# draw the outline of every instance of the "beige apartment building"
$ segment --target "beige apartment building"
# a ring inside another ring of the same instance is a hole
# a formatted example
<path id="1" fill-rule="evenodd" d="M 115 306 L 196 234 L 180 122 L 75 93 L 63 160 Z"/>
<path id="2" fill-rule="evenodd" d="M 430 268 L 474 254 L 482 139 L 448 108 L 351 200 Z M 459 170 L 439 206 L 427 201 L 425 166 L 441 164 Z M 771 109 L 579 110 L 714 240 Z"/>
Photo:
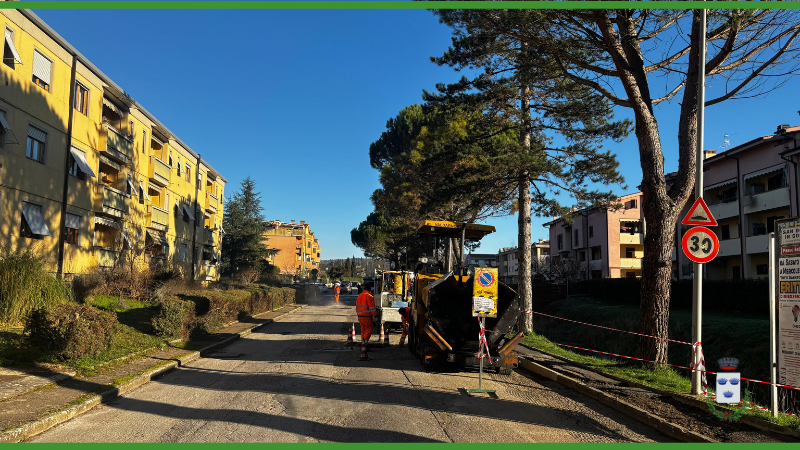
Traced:
<path id="1" fill-rule="evenodd" d="M 518 247 L 505 247 L 500 249 L 497 256 L 498 266 L 498 275 L 501 282 L 508 284 L 518 284 L 519 258 Z M 542 271 L 549 266 L 549 260 L 550 250 L 549 241 L 540 238 L 537 242 L 532 243 L 531 247 L 532 263 L 532 273 L 535 274 Z"/>
<path id="2" fill-rule="evenodd" d="M 596 208 L 574 211 L 575 216 L 572 224 L 562 217 L 542 225 L 549 228 L 551 263 L 555 264 L 568 260 L 577 262 L 575 269 L 580 279 L 614 278 L 628 277 L 632 278 L 641 277 L 641 259 L 643 255 L 643 242 L 646 226 L 641 209 L 642 193 L 638 192 L 620 197 L 619 201 L 623 204 L 623 208 L 615 211 Z"/>

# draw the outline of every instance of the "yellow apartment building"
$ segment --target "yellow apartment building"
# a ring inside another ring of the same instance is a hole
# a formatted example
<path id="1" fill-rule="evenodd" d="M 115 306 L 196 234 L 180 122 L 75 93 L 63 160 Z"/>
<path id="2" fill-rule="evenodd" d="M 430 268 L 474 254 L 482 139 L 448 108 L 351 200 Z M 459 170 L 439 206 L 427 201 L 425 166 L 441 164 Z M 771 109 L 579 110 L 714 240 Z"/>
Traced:
<path id="1" fill-rule="evenodd" d="M 31 249 L 45 260 L 55 273 L 69 276 L 97 267 L 111 267 L 122 262 L 121 255 L 140 255 L 135 260 L 153 266 L 169 266 L 196 280 L 218 280 L 225 180 L 218 172 L 133 98 L 98 69 L 37 16 L 28 10 L 0 10 L 0 26 L 4 31 L 3 61 L 0 65 L 0 247 L 10 250 Z"/>
<path id="2" fill-rule="evenodd" d="M 267 230 L 264 234 L 264 242 L 271 249 L 277 250 L 268 258 L 268 262 L 281 270 L 281 274 L 286 275 L 308 276 L 313 269 L 319 270 L 321 252 L 318 240 L 310 230 L 310 226 L 304 221 L 297 223 L 293 220 L 289 223 L 283 223 L 279 221 L 267 221 Z"/>

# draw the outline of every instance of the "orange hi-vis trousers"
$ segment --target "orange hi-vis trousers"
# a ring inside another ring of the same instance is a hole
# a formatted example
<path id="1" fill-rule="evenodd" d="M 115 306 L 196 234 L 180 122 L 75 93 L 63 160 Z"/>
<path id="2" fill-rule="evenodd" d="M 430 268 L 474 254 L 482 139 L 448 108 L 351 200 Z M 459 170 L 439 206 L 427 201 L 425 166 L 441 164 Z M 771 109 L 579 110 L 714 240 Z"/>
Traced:
<path id="1" fill-rule="evenodd" d="M 362 341 L 368 341 L 371 336 L 373 328 L 373 320 L 371 316 L 359 316 L 358 318 L 360 325 L 361 335 Z"/>

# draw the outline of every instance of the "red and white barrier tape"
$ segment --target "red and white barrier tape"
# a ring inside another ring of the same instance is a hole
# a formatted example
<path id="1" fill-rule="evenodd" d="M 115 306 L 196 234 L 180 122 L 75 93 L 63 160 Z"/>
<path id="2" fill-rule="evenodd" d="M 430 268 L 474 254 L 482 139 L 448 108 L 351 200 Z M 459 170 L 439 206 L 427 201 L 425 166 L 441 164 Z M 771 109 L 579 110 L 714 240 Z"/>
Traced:
<path id="1" fill-rule="evenodd" d="M 543 316 L 566 321 L 590 326 L 613 331 L 617 331 L 634 335 L 653 338 L 654 339 L 663 340 L 676 343 L 688 345 L 693 345 L 693 344 L 686 342 L 674 340 L 666 338 L 659 337 L 622 330 L 602 326 L 594 324 L 581 322 L 573 320 L 555 316 L 533 311 L 525 311 L 522 313 L 531 314 L 535 314 Z"/>
<path id="2" fill-rule="evenodd" d="M 484 357 L 488 357 L 491 364 L 491 358 L 489 352 L 489 347 L 485 335 L 485 329 L 483 323 L 479 317 L 478 319 L 480 327 L 479 338 L 479 356 L 478 354 L 479 359 L 483 359 Z"/>
<path id="3" fill-rule="evenodd" d="M 702 392 L 704 396 L 708 396 L 708 387 L 705 366 L 704 358 L 702 350 L 702 346 L 701 342 L 696 342 L 693 346 L 693 350 L 694 360 L 699 362 L 694 364 L 690 370 L 693 372 L 700 370 L 701 375 Z"/>

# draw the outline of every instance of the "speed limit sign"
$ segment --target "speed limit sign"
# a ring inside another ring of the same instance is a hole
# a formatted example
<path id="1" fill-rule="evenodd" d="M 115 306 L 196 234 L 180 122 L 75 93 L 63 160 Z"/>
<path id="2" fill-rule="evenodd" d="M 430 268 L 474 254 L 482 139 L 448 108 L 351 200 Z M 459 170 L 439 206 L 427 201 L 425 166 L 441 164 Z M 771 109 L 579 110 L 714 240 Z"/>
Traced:
<path id="1" fill-rule="evenodd" d="M 682 240 L 682 247 L 685 254 L 690 260 L 699 263 L 706 263 L 712 260 L 717 254 L 719 250 L 719 241 L 715 233 L 705 227 L 693 227 L 685 234 Z"/>

